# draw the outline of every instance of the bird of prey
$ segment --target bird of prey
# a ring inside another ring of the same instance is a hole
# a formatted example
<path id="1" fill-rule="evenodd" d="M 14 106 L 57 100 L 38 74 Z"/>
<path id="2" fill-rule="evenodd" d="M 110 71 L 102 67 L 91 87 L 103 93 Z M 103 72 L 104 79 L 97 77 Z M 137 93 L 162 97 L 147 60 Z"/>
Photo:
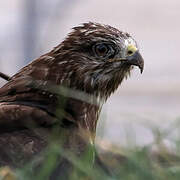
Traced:
<path id="1" fill-rule="evenodd" d="M 8 166 L 14 168 L 22 167 L 46 148 L 51 136 L 55 130 L 57 138 L 62 144 L 63 151 L 68 150 L 78 157 L 86 151 L 88 145 L 94 143 L 97 122 L 102 105 L 112 93 L 116 90 L 123 80 L 129 76 L 134 66 L 138 66 L 141 72 L 143 71 L 144 63 L 143 59 L 139 51 L 136 41 L 127 33 L 110 26 L 92 22 L 88 22 L 73 28 L 72 32 L 56 47 L 48 53 L 43 55 L 26 66 L 13 76 L 9 80 L 4 86 L 0 88 L 0 166 Z M 68 165 L 68 160 L 58 162 L 58 170 L 55 171 L 56 176 L 61 176 L 65 172 L 67 168 L 72 169 L 72 165 Z"/>

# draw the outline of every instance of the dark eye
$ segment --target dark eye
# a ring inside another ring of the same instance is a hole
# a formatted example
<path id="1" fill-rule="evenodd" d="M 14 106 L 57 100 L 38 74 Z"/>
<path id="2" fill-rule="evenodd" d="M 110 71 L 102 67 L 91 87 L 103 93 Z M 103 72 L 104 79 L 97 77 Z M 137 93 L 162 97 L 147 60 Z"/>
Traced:
<path id="1" fill-rule="evenodd" d="M 104 44 L 100 44 L 96 45 L 94 50 L 95 50 L 96 55 L 100 57 L 106 57 L 108 54 L 110 49 L 109 49 L 108 45 Z"/>

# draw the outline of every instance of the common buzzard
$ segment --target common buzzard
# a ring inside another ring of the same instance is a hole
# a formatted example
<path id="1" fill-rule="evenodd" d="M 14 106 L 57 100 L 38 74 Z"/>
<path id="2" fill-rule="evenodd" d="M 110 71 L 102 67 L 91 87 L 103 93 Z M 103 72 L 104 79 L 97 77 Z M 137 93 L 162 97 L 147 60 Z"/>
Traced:
<path id="1" fill-rule="evenodd" d="M 35 156 L 38 157 L 40 153 L 46 148 L 48 143 L 52 140 L 51 136 L 55 133 L 57 142 L 61 142 L 61 148 L 65 151 L 69 151 L 78 157 L 84 153 L 89 145 L 94 143 L 97 122 L 102 105 L 112 93 L 116 90 L 123 80 L 127 77 L 134 66 L 138 66 L 142 73 L 144 64 L 136 42 L 128 33 L 119 31 L 119 30 L 108 25 L 104 25 L 97 23 L 89 22 L 73 28 L 72 32 L 66 37 L 64 41 L 48 53 L 43 55 L 23 68 L 8 81 L 4 86 L 0 88 L 0 166 L 9 166 L 13 168 L 22 167 Z M 62 176 L 68 170 L 73 168 L 69 160 L 65 159 L 57 163 L 58 169 L 54 171 L 56 176 Z M 93 162 L 93 151 L 90 161 Z"/>

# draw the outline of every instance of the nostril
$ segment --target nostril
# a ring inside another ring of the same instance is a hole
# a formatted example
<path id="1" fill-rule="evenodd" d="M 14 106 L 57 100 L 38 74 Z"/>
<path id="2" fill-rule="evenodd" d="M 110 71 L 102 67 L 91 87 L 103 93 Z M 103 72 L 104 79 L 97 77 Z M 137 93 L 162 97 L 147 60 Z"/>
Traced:
<path id="1" fill-rule="evenodd" d="M 132 55 L 133 53 L 133 51 L 129 50 L 127 53 L 128 55 Z"/>

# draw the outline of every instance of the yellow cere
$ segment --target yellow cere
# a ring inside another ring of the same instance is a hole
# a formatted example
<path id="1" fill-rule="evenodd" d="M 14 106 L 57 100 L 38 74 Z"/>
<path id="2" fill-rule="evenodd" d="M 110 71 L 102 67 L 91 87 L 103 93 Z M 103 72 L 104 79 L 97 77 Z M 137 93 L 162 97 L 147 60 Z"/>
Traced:
<path id="1" fill-rule="evenodd" d="M 132 52 L 132 54 L 131 55 L 135 53 L 137 50 L 137 49 L 134 45 L 130 44 L 129 46 L 128 44 L 127 51 L 128 52 Z"/>

